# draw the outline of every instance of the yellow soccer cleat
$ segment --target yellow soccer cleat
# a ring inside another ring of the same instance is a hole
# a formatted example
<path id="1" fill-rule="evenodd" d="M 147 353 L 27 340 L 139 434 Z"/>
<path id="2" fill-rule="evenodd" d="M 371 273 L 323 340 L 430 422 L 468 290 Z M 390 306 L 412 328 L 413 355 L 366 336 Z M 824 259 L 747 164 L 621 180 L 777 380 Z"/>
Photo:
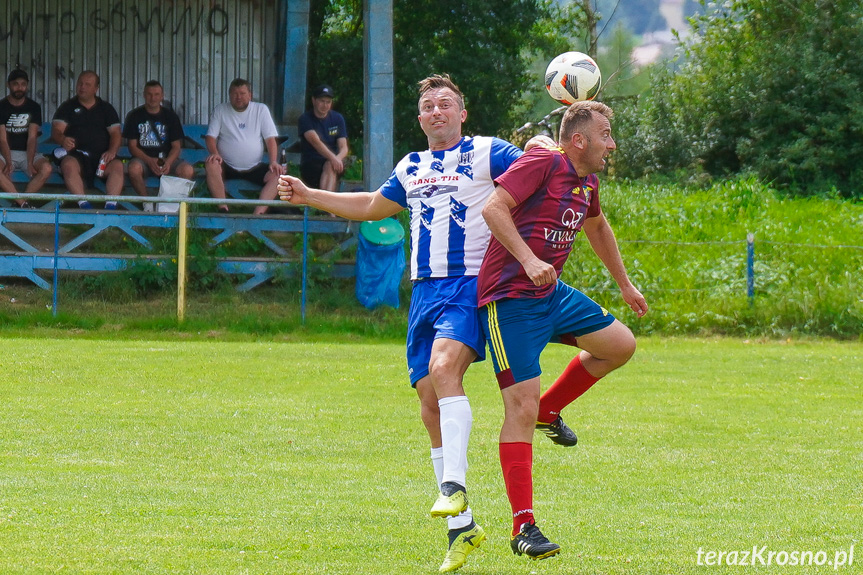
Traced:
<path id="1" fill-rule="evenodd" d="M 457 570 L 465 564 L 468 554 L 479 547 L 486 538 L 485 532 L 480 526 L 473 522 L 463 530 L 450 530 L 450 546 L 443 562 L 439 569 L 440 573 L 452 572 Z"/>
<path id="2" fill-rule="evenodd" d="M 444 517 L 455 516 L 466 510 L 468 506 L 468 502 L 465 489 L 463 486 L 453 482 L 444 482 L 441 486 L 441 491 L 430 512 L 431 517 Z"/>

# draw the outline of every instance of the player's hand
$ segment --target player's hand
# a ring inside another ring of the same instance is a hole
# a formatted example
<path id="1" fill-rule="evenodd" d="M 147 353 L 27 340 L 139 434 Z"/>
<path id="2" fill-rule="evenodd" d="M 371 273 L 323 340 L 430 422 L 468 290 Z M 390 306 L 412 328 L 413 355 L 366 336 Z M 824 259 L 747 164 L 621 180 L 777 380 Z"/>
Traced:
<path id="1" fill-rule="evenodd" d="M 74 150 L 76 145 L 76 139 L 69 137 L 63 137 L 62 147 L 68 151 Z"/>
<path id="2" fill-rule="evenodd" d="M 559 146 L 553 139 L 548 136 L 544 135 L 538 135 L 533 137 L 525 144 L 524 151 L 526 152 L 535 147 L 556 148 Z"/>
<path id="3" fill-rule="evenodd" d="M 116 156 L 116 154 L 110 151 L 107 151 L 101 155 L 101 160 L 105 162 L 106 165 L 112 161 Z"/>
<path id="4" fill-rule="evenodd" d="M 296 205 L 305 204 L 307 195 L 310 191 L 301 180 L 295 177 L 288 175 L 283 175 L 279 177 L 277 188 L 280 200 Z"/>
<path id="5" fill-rule="evenodd" d="M 648 310 L 648 306 L 644 297 L 636 287 L 630 285 L 620 289 L 624 300 L 634 312 L 636 312 L 638 317 L 644 316 Z"/>
<path id="6" fill-rule="evenodd" d="M 224 162 L 221 156 L 217 153 L 209 155 L 204 162 L 208 164 L 214 163 L 220 165 Z"/>
<path id="7" fill-rule="evenodd" d="M 26 172 L 28 176 L 28 177 L 32 179 L 37 173 L 37 171 L 35 167 L 32 163 L 28 163 L 27 166 Z"/>
<path id="8" fill-rule="evenodd" d="M 7 177 L 11 176 L 12 170 L 12 163 L 11 159 L 6 159 L 6 161 L 3 167 L 2 172 Z"/>
<path id="9" fill-rule="evenodd" d="M 558 279 L 557 273 L 554 267 L 538 258 L 534 258 L 524 266 L 525 271 L 529 278 L 536 287 L 556 283 Z"/>

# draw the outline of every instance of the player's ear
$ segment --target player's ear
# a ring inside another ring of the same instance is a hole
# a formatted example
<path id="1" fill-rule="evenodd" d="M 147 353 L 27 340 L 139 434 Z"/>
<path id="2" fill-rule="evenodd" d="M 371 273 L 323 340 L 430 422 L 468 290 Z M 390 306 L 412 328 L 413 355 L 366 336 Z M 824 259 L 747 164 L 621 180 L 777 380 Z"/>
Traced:
<path id="1" fill-rule="evenodd" d="M 578 132 L 574 132 L 572 136 L 570 142 L 572 145 L 574 147 L 581 150 L 585 148 L 587 141 L 586 136 Z"/>
<path id="2" fill-rule="evenodd" d="M 460 114 L 461 120 L 462 124 L 463 123 L 466 121 L 467 115 L 467 111 L 466 109 L 462 109 Z"/>

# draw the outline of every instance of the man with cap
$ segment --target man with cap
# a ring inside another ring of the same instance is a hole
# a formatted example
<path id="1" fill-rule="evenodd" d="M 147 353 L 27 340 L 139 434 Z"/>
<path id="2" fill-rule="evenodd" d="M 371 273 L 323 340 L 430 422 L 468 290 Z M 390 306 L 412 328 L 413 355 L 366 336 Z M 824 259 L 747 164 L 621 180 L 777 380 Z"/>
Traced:
<path id="1" fill-rule="evenodd" d="M 337 191 L 338 181 L 344 170 L 344 161 L 348 153 L 348 148 L 346 124 L 343 116 L 332 109 L 334 90 L 328 85 L 319 85 L 312 92 L 311 109 L 302 114 L 298 120 L 298 132 L 301 143 L 301 161 L 300 166 L 301 178 L 309 187 L 332 191 Z"/>
<path id="2" fill-rule="evenodd" d="M 11 174 L 16 169 L 25 173 L 30 179 L 25 189 L 25 193 L 34 193 L 40 190 L 51 173 L 52 169 L 50 162 L 43 156 L 37 153 L 37 140 L 41 130 L 42 118 L 42 107 L 26 95 L 29 87 L 29 78 L 26 72 L 17 68 L 10 73 L 7 80 L 8 96 L 0 101 L 0 190 L 7 193 L 18 193 L 11 179 Z M 21 199 L 16 201 L 20 207 L 31 207 L 26 200 Z"/>

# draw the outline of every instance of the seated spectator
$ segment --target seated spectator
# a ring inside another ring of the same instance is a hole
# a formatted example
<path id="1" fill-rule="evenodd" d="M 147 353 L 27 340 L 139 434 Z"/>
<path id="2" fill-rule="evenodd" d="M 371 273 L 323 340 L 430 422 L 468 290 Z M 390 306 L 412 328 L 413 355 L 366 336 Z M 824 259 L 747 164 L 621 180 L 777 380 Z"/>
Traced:
<path id="1" fill-rule="evenodd" d="M 76 195 L 85 195 L 85 187 L 92 188 L 96 177 L 105 178 L 108 196 L 119 196 L 123 186 L 123 163 L 116 157 L 121 141 L 120 119 L 114 107 L 97 96 L 100 85 L 100 77 L 94 71 L 84 71 L 79 75 L 76 85 L 76 96 L 64 102 L 56 111 L 52 123 L 52 137 L 66 152 L 60 160 L 60 170 L 69 191 Z M 84 210 L 92 207 L 88 201 L 80 200 L 77 205 Z M 116 209 L 117 201 L 106 201 L 105 209 Z"/>
<path id="2" fill-rule="evenodd" d="M 229 179 L 243 179 L 262 186 L 260 199 L 274 199 L 277 191 L 278 177 L 283 171 L 277 160 L 277 130 L 269 110 L 265 104 L 252 101 L 252 88 L 248 81 L 238 78 L 231 82 L 229 89 L 229 102 L 218 105 L 213 111 L 205 138 L 207 149 L 210 153 L 205 163 L 207 185 L 213 198 L 226 198 L 224 180 Z M 269 158 L 269 164 L 261 161 L 264 144 Z M 266 206 L 257 206 L 254 214 L 266 213 Z M 223 204 L 218 207 L 220 212 L 229 212 L 228 205 Z"/>
<path id="3" fill-rule="evenodd" d="M 348 154 L 347 132 L 344 117 L 332 109 L 334 91 L 329 85 L 321 85 L 314 89 L 312 95 L 312 108 L 301 115 L 298 120 L 298 129 L 301 145 L 301 159 L 300 166 L 301 178 L 307 186 L 337 192 L 339 179 L 345 170 L 344 161 Z"/>
<path id="4" fill-rule="evenodd" d="M 130 111 L 126 117 L 122 134 L 127 140 L 130 153 L 132 157 L 127 167 L 130 184 L 140 196 L 148 196 L 144 179 L 152 175 L 159 177 L 171 174 L 187 179 L 194 179 L 194 169 L 192 165 L 180 159 L 181 145 L 185 135 L 182 124 L 174 111 L 162 105 L 164 93 L 161 84 L 155 80 L 149 80 L 143 88 L 144 105 Z"/>
<path id="5" fill-rule="evenodd" d="M 8 75 L 7 85 L 9 93 L 7 97 L 0 101 L 0 189 L 7 193 L 18 193 L 11 179 L 11 174 L 15 169 L 25 173 L 30 180 L 25 189 L 25 193 L 37 193 L 43 186 L 53 170 L 50 161 L 36 151 L 38 137 L 41 131 L 42 115 L 41 105 L 26 96 L 29 85 L 29 77 L 25 71 L 16 68 Z M 16 203 L 21 207 L 32 207 L 26 200 L 20 198 Z"/>

